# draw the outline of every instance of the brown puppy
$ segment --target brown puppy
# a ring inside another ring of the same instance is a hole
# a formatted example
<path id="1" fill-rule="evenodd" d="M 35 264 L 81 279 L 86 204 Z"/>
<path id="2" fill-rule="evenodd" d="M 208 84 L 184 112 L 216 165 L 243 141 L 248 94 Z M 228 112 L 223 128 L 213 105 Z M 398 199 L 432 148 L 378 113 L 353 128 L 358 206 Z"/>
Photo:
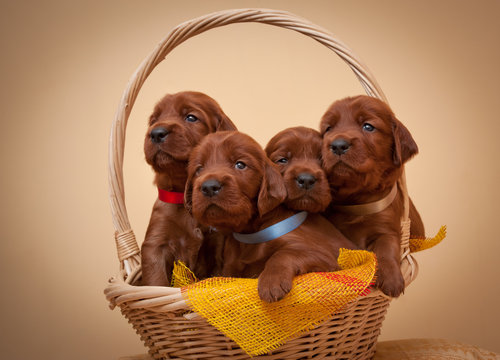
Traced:
<path id="1" fill-rule="evenodd" d="M 376 253 L 379 264 L 377 275 L 377 285 L 385 294 L 396 297 L 404 291 L 404 281 L 400 269 L 400 221 L 403 210 L 403 197 L 396 184 L 402 173 L 402 165 L 418 152 L 418 148 L 409 131 L 394 115 L 390 108 L 383 102 L 375 98 L 366 96 L 356 96 L 337 101 L 331 105 L 322 118 L 320 125 L 323 141 L 322 155 L 323 165 L 330 184 L 333 206 L 327 210 L 327 216 L 345 236 L 362 248 L 371 250 Z M 415 207 L 411 204 L 411 235 L 424 236 L 423 224 Z M 359 213 L 352 212 L 352 205 L 365 204 L 380 201 L 378 210 L 370 205 Z"/>
<path id="2" fill-rule="evenodd" d="M 155 171 L 155 183 L 159 190 L 159 197 L 154 204 L 149 224 L 142 247 L 142 285 L 170 286 L 171 276 L 174 261 L 183 261 L 200 278 L 206 277 L 217 271 L 222 253 L 221 235 L 199 225 L 186 210 L 183 204 L 184 190 L 187 177 L 188 158 L 192 150 L 206 134 L 221 130 L 236 130 L 235 126 L 213 99 L 203 93 L 193 92 L 182 92 L 166 95 L 156 106 L 149 120 L 149 126 L 145 137 L 144 148 L 146 160 Z"/>
<path id="3" fill-rule="evenodd" d="M 316 130 L 300 126 L 283 130 L 274 136 L 268 143 L 265 149 L 267 156 L 272 162 L 276 163 L 284 179 L 287 192 L 287 196 L 285 203 L 290 209 L 315 213 L 324 211 L 331 201 L 330 191 L 328 181 L 321 165 L 322 138 L 320 133 Z"/>
<path id="4" fill-rule="evenodd" d="M 294 219 L 301 217 L 302 223 L 287 230 L 279 235 L 256 240 L 255 232 L 263 229 L 268 233 L 269 227 L 293 216 L 295 212 L 280 204 L 287 198 L 283 179 L 276 167 L 267 157 L 262 148 L 250 136 L 237 132 L 220 132 L 206 136 L 191 154 L 188 171 L 189 176 L 186 188 L 186 207 L 192 206 L 192 212 L 195 218 L 207 226 L 215 226 L 220 231 L 228 235 L 225 245 L 223 275 L 241 277 L 258 277 L 258 287 L 259 295 L 264 301 L 271 302 L 279 300 L 291 290 L 293 277 L 300 274 L 317 271 L 334 271 L 338 269 L 337 259 L 339 247 L 353 247 L 328 220 L 316 214 L 299 213 Z"/>

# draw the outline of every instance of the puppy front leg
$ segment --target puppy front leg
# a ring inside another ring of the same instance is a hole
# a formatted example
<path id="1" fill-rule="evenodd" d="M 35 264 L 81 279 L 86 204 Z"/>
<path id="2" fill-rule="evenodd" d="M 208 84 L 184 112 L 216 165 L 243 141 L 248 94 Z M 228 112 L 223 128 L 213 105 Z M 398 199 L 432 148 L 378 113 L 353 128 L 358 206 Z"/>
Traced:
<path id="1" fill-rule="evenodd" d="M 239 277 L 243 276 L 243 272 L 246 265 L 241 261 L 241 257 L 244 253 L 241 251 L 239 242 L 231 237 L 227 237 L 225 241 L 222 253 L 222 263 L 221 276 L 226 277 Z"/>
<path id="2" fill-rule="evenodd" d="M 399 237 L 390 234 L 381 235 L 374 243 L 372 249 L 377 256 L 378 266 L 376 277 L 376 286 L 385 294 L 392 297 L 397 297 L 403 293 L 405 285 L 400 266 L 400 241 Z"/>
<path id="3" fill-rule="evenodd" d="M 141 253 L 142 271 L 142 285 L 149 286 L 170 286 L 171 277 L 170 276 L 172 273 L 174 260 L 172 252 L 169 250 L 167 245 L 163 244 L 150 243 L 145 241 L 143 244 Z"/>
<path id="4" fill-rule="evenodd" d="M 271 256 L 267 261 L 265 266 L 258 279 L 258 289 L 259 297 L 264 301 L 271 303 L 281 299 L 291 291 L 294 277 L 297 273 L 298 269 L 295 265 L 299 261 L 290 254 L 286 252 L 280 252 L 278 251 Z"/>
<path id="5" fill-rule="evenodd" d="M 168 217 L 165 208 L 158 200 L 154 206 L 149 223 L 141 249 L 142 280 L 142 284 L 146 286 L 170 286 L 170 281 L 173 268 L 174 258 L 174 244 L 169 238 L 170 231 Z"/>

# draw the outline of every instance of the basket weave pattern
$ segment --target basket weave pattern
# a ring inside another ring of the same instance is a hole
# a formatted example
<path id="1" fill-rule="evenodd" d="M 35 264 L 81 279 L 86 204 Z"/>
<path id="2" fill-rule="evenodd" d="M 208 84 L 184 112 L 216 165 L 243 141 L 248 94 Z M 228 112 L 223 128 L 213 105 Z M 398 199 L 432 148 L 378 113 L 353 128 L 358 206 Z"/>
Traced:
<path id="1" fill-rule="evenodd" d="M 125 204 L 125 195 L 123 179 L 123 163 L 125 132 L 129 115 L 139 92 L 146 79 L 155 67 L 177 46 L 186 40 L 207 30 L 235 23 L 254 22 L 272 25 L 296 31 L 314 39 L 333 51 L 346 62 L 360 82 L 368 95 L 386 101 L 384 94 L 367 68 L 353 55 L 352 51 L 325 30 L 305 20 L 286 12 L 262 9 L 241 9 L 218 12 L 188 21 L 175 27 L 158 45 L 151 55 L 147 57 L 132 76 L 122 97 L 111 131 L 109 162 L 110 199 L 114 226 L 116 231 L 115 238 L 121 269 L 120 275 L 111 279 L 104 292 L 112 307 L 118 306 L 148 347 L 151 355 L 156 359 L 189 359 L 214 358 L 248 359 L 248 355 L 232 341 L 191 310 L 178 288 L 143 286 L 135 286 L 140 277 L 140 250 L 129 222 Z M 378 336 L 390 299 L 377 290 L 349 304 L 341 311 L 306 334 L 289 341 L 277 350 L 256 358 L 269 359 L 293 359 L 320 358 L 343 359 L 368 359 L 373 356 Z M 402 239 L 401 254 L 403 275 L 407 285 L 416 277 L 418 267 L 409 250 L 409 239 L 408 198 L 404 173 L 398 185 L 405 198 L 405 213 L 402 220 Z"/>
<path id="2" fill-rule="evenodd" d="M 369 359 L 375 352 L 375 345 L 380 332 L 380 328 L 390 300 L 384 297 L 367 297 L 349 305 L 346 309 L 336 315 L 327 322 L 323 323 L 305 335 L 289 341 L 279 349 L 267 355 L 253 357 L 260 359 L 307 359 L 315 356 L 319 358 L 350 359 Z M 226 337 L 203 319 L 199 318 L 188 320 L 182 316 L 182 312 L 178 314 L 170 314 L 172 318 L 146 309 L 131 309 L 124 306 L 121 312 L 127 317 L 150 350 L 151 356 L 156 359 L 190 359 L 211 358 L 216 359 L 226 357 L 233 359 L 251 359 L 248 355 L 231 340 Z"/>

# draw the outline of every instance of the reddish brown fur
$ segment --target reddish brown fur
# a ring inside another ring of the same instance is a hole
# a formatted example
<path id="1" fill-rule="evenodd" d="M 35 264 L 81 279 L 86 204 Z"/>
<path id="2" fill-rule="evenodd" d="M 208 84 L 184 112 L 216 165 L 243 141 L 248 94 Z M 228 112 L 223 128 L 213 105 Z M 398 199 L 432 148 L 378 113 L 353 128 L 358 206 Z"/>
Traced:
<path id="1" fill-rule="evenodd" d="M 236 130 L 235 126 L 213 99 L 203 93 L 193 92 L 181 92 L 179 93 L 166 95 L 156 106 L 150 118 L 144 144 L 146 160 L 155 171 L 155 184 L 160 188 L 167 191 L 184 192 L 187 175 L 188 157 L 192 150 L 206 134 L 221 130 Z M 183 205 L 165 203 L 157 199 L 153 207 L 150 221 L 142 247 L 142 285 L 169 286 L 174 261 L 183 261 L 200 278 L 212 275 L 221 265 L 223 239 L 222 235 L 198 224 L 192 217 Z M 168 134 L 162 142 L 153 142 L 151 135 L 152 131 L 161 128 L 166 129 Z M 187 121 L 187 115 L 195 115 L 196 121 Z"/>
<path id="2" fill-rule="evenodd" d="M 320 133 L 316 130 L 300 126 L 286 129 L 278 133 L 270 140 L 265 149 L 267 156 L 272 162 L 276 163 L 284 179 L 287 192 L 287 197 L 284 203 L 291 209 L 300 211 L 302 210 L 315 213 L 324 211 L 331 201 L 329 185 L 324 171 L 321 166 L 321 160 L 322 138 Z M 309 185 L 305 185 L 304 180 L 309 182 Z"/>
<path id="3" fill-rule="evenodd" d="M 322 118 L 320 126 L 323 139 L 322 157 L 323 165 L 329 181 L 332 195 L 332 203 L 338 205 L 362 204 L 379 200 L 388 194 L 401 175 L 403 164 L 418 152 L 418 147 L 407 129 L 394 115 L 390 108 L 385 103 L 375 98 L 364 95 L 340 100 L 332 104 Z M 399 296 L 404 290 L 404 281 L 400 269 L 400 221 L 403 210 L 403 196 L 399 190 L 395 201 L 386 209 L 378 213 L 362 216 L 358 216 L 327 210 L 327 216 L 345 236 L 361 247 L 375 252 L 378 259 L 377 285 L 386 295 Z M 423 224 L 415 207 L 411 203 L 410 216 L 412 223 L 412 235 L 424 236 Z M 342 138 L 350 145 L 344 154 L 337 145 L 342 143 Z M 335 153 L 335 144 L 339 153 Z"/>
<path id="4" fill-rule="evenodd" d="M 261 299 L 270 302 L 279 300 L 291 290 L 293 277 L 300 274 L 315 271 L 333 271 L 338 269 L 337 259 L 339 247 L 354 248 L 353 244 L 343 237 L 335 227 L 319 214 L 310 214 L 303 224 L 288 234 L 273 240 L 258 244 L 248 244 L 240 243 L 231 236 L 232 232 L 252 233 L 291 216 L 294 212 L 281 205 L 286 196 L 284 181 L 275 165 L 269 160 L 261 147 L 250 136 L 237 132 L 219 132 L 206 136 L 190 157 L 188 172 L 189 176 L 186 188 L 186 206 L 191 206 L 194 217 L 207 226 L 215 226 L 220 231 L 228 235 L 225 245 L 223 275 L 241 277 L 258 277 L 258 288 Z M 204 186 L 215 181 L 218 185 L 218 192 L 209 196 L 204 193 Z"/>

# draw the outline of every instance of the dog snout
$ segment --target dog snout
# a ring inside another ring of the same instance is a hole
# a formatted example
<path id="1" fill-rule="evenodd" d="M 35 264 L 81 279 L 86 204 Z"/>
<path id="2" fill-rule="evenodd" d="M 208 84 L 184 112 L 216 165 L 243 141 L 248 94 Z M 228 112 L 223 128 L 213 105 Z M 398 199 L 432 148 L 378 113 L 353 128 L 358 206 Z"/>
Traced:
<path id="1" fill-rule="evenodd" d="M 316 179 L 312 174 L 308 173 L 300 173 L 296 178 L 296 182 L 299 187 L 308 190 L 314 187 L 315 183 L 316 183 Z"/>
<path id="2" fill-rule="evenodd" d="M 150 132 L 150 137 L 152 142 L 156 144 L 158 144 L 163 143 L 166 139 L 169 133 L 169 132 L 166 128 L 162 127 L 157 127 Z"/>
<path id="3" fill-rule="evenodd" d="M 218 194 L 222 188 L 222 184 L 217 180 L 213 179 L 209 179 L 209 180 L 204 181 L 201 186 L 201 191 L 204 196 L 208 197 L 212 197 Z"/>
<path id="4" fill-rule="evenodd" d="M 351 143 L 345 139 L 341 138 L 335 140 L 330 144 L 330 148 L 332 152 L 339 156 L 344 154 L 348 151 L 351 146 Z"/>

